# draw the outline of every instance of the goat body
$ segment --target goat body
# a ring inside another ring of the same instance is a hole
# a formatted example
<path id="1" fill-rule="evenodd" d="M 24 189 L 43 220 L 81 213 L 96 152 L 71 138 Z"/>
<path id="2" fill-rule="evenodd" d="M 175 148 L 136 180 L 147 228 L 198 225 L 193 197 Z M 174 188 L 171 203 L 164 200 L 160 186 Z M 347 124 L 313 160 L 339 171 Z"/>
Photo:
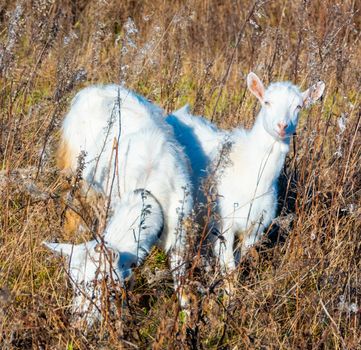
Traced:
<path id="1" fill-rule="evenodd" d="M 162 110 L 135 93 L 116 85 L 88 87 L 79 92 L 74 99 L 70 110 L 63 123 L 61 143 L 58 163 L 67 172 L 77 172 L 78 156 L 83 153 L 83 168 L 82 176 L 85 181 L 82 191 L 94 190 L 109 199 L 112 214 L 106 227 L 102 241 L 106 251 L 114 251 L 118 258 L 112 261 L 108 267 L 100 268 L 101 251 L 95 249 L 96 241 L 87 242 L 78 246 L 45 242 L 46 246 L 69 257 L 70 261 L 70 275 L 74 283 L 74 287 L 80 289 L 87 300 L 74 300 L 74 309 L 83 311 L 89 307 L 89 295 L 93 295 L 87 286 L 99 278 L 95 275 L 101 271 L 108 275 L 113 269 L 121 282 L 128 275 L 132 266 L 140 264 L 155 244 L 170 253 L 170 262 L 174 275 L 177 289 L 185 268 L 183 259 L 185 239 L 182 225 L 192 208 L 191 183 L 189 178 L 187 162 L 182 150 L 175 141 L 172 130 L 164 121 Z"/>
<path id="2" fill-rule="evenodd" d="M 239 128 L 232 131 L 219 130 L 211 123 L 203 118 L 191 115 L 187 106 L 168 116 L 167 121 L 173 128 L 178 141 L 184 146 L 192 167 L 194 188 L 198 189 L 202 180 L 211 173 L 215 174 L 218 194 L 217 209 L 220 220 L 213 224 L 215 228 L 215 232 L 219 232 L 224 239 L 215 239 L 214 246 L 214 251 L 220 262 L 222 269 L 231 271 L 235 268 L 234 247 L 234 239 L 237 234 L 242 242 L 241 251 L 241 257 L 252 244 L 256 243 L 264 229 L 270 224 L 276 213 L 277 203 L 277 181 L 284 163 L 286 155 L 289 149 L 290 138 L 295 131 L 297 124 L 299 110 L 305 105 L 316 100 L 323 94 L 324 84 L 320 82 L 303 93 L 294 85 L 287 82 L 271 84 L 266 91 L 262 83 L 254 73 L 249 73 L 248 78 L 248 86 L 250 90 L 261 102 L 262 108 L 252 129 L 246 130 Z M 226 144 L 230 145 L 230 150 L 226 156 L 225 166 L 218 169 L 213 168 L 219 163 L 219 154 Z"/>

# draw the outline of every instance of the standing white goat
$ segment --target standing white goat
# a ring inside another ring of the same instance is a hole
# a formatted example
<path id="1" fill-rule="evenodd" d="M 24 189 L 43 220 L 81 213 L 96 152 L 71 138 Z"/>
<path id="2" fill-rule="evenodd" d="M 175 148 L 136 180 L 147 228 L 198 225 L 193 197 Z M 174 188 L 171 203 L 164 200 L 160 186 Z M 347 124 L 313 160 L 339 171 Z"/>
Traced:
<path id="1" fill-rule="evenodd" d="M 76 172 L 78 155 L 83 151 L 84 161 L 83 178 L 87 184 L 83 186 L 83 191 L 87 191 L 87 186 L 110 199 L 112 213 L 102 238 L 77 245 L 58 243 L 44 243 L 48 248 L 69 258 L 69 275 L 76 293 L 73 304 L 73 312 L 84 314 L 89 324 L 98 316 L 102 294 L 95 282 L 99 280 L 113 281 L 122 283 L 130 273 L 133 266 L 138 266 L 144 259 L 155 244 L 170 253 L 170 264 L 174 276 L 176 290 L 180 285 L 180 281 L 185 269 L 183 258 L 185 241 L 183 223 L 192 208 L 191 183 L 188 172 L 188 166 L 182 150 L 175 141 L 171 127 L 165 123 L 161 109 L 155 106 L 142 97 L 117 85 L 87 87 L 79 92 L 74 99 L 70 110 L 63 122 L 60 161 L 66 170 Z"/>
<path id="2" fill-rule="evenodd" d="M 228 164 L 216 178 L 217 184 L 219 222 L 215 223 L 216 231 L 220 233 L 224 239 L 216 239 L 214 245 L 214 252 L 218 258 L 223 271 L 231 271 L 235 268 L 234 247 L 235 234 L 238 234 L 242 244 L 240 254 L 244 255 L 248 248 L 256 242 L 261 234 L 275 216 L 277 205 L 277 181 L 284 163 L 286 154 L 289 150 L 290 139 L 296 129 L 300 109 L 309 105 L 321 97 L 325 86 L 324 82 L 319 82 L 301 94 L 298 87 L 288 82 L 279 82 L 271 84 L 266 90 L 257 75 L 251 72 L 247 78 L 248 89 L 257 97 L 262 106 L 253 128 L 249 130 L 239 128 L 232 131 L 219 130 L 211 123 L 203 118 L 190 115 L 188 106 L 184 107 L 167 117 L 167 122 L 173 126 L 178 141 L 183 145 L 192 165 L 194 189 L 198 189 L 202 178 L 207 176 L 212 165 L 217 159 L 220 150 L 226 142 L 231 145 L 228 155 Z"/>

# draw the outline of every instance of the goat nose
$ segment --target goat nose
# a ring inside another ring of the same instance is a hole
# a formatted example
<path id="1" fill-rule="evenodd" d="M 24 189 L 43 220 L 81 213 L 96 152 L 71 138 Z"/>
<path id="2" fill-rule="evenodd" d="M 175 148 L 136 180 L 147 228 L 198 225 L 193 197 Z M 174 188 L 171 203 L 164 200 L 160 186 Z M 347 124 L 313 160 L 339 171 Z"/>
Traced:
<path id="1" fill-rule="evenodd" d="M 283 122 L 279 122 L 278 124 L 277 122 L 277 126 L 278 126 L 280 130 L 283 130 L 287 129 L 288 126 L 289 125 Z"/>

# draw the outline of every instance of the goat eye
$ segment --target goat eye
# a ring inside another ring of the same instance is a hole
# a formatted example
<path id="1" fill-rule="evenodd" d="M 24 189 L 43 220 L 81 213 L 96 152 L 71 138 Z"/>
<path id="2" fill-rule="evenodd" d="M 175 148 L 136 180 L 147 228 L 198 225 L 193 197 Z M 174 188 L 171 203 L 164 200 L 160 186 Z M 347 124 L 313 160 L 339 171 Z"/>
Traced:
<path id="1" fill-rule="evenodd" d="M 295 108 L 298 110 L 299 110 L 303 107 L 300 105 L 299 105 Z"/>
<path id="2" fill-rule="evenodd" d="M 268 107 L 272 104 L 268 101 L 264 101 L 264 105 Z"/>

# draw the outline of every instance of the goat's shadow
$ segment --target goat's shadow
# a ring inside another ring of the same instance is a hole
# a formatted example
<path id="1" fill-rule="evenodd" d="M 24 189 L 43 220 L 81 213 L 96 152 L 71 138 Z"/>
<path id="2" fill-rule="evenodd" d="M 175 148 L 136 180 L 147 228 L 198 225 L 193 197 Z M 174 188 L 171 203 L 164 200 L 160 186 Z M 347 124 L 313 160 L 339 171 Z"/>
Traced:
<path id="1" fill-rule="evenodd" d="M 183 145 L 183 150 L 187 157 L 189 161 L 192 175 L 193 193 L 195 197 L 198 201 L 202 202 L 204 199 L 201 192 L 199 189 L 203 180 L 196 175 L 202 173 L 202 169 L 207 169 L 208 163 L 208 158 L 203 149 L 199 139 L 192 128 L 173 115 L 171 114 L 166 118 L 166 122 L 173 128 L 173 132 L 176 139 L 180 145 Z M 206 171 L 204 170 L 204 176 L 206 176 Z"/>

